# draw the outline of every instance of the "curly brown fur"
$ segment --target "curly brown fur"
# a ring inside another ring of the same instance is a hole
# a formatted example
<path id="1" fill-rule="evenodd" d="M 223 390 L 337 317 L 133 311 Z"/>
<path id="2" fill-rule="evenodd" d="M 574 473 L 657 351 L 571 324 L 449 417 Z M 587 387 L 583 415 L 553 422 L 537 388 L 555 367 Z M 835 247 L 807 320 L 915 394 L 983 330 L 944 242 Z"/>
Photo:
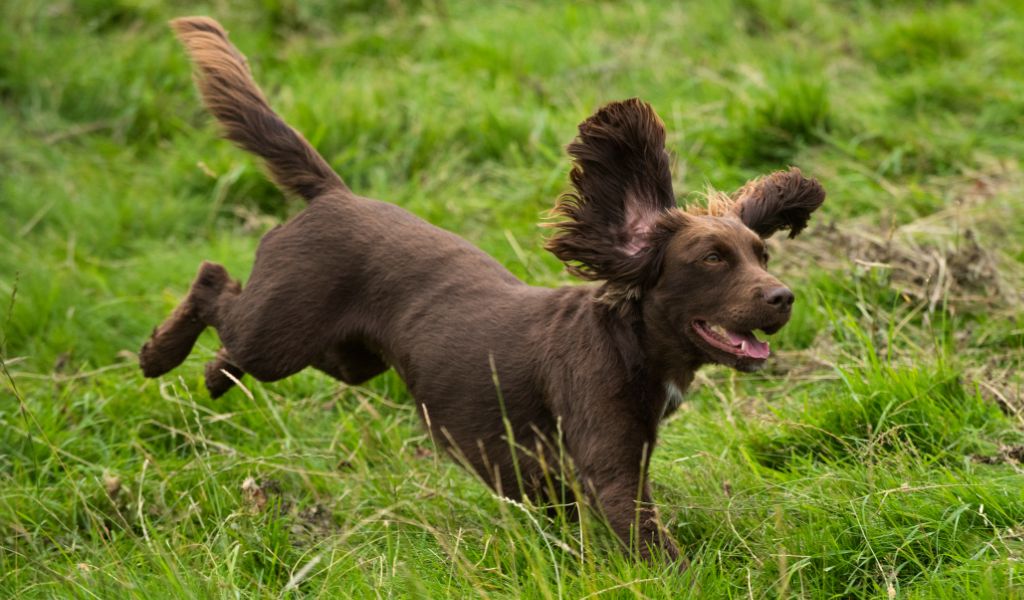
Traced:
<path id="1" fill-rule="evenodd" d="M 714 191 L 708 192 L 708 206 L 688 210 L 693 214 L 706 214 L 717 216 L 735 215 L 746 225 L 764 238 L 770 237 L 779 230 L 789 230 L 789 238 L 794 238 L 805 228 L 811 214 L 821 206 L 825 198 L 825 192 L 820 183 L 813 179 L 806 178 L 798 168 L 792 167 L 785 171 L 779 171 L 750 181 L 730 196 Z"/>
<path id="2" fill-rule="evenodd" d="M 663 124 L 649 104 L 635 98 L 607 105 L 579 125 L 579 137 L 568 146 L 568 152 L 575 162 L 569 175 L 574 189 L 561 197 L 552 213 L 566 219 L 554 225 L 557 233 L 546 243 L 546 248 L 568 264 L 569 271 L 586 279 L 601 280 L 618 289 L 608 292 L 631 297 L 648 271 L 647 262 L 655 260 L 653 238 L 659 234 L 657 221 L 662 213 L 675 205 L 670 168 L 670 158 L 665 148 L 665 132 Z"/>

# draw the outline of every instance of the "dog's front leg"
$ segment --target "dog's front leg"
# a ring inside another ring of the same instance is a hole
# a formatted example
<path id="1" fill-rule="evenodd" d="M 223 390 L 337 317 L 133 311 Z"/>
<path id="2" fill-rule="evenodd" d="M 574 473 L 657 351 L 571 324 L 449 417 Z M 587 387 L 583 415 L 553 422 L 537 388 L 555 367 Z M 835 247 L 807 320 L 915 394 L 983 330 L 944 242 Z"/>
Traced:
<path id="1" fill-rule="evenodd" d="M 641 427 L 625 427 L 622 419 L 610 419 L 599 427 L 600 431 L 589 429 L 566 432 L 569 448 L 586 491 L 598 509 L 602 512 L 612 529 L 629 549 L 644 560 L 650 560 L 660 554 L 672 561 L 677 561 L 680 557 L 677 547 L 660 523 L 657 510 L 652 498 L 647 478 L 650 451 L 653 446 L 653 439 L 647 439 Z"/>
<path id="2" fill-rule="evenodd" d="M 613 530 L 625 544 L 643 560 L 650 560 L 656 557 L 659 552 L 671 561 L 678 561 L 680 553 L 661 523 L 646 481 L 640 481 L 639 472 L 636 476 L 622 475 L 604 483 L 590 479 L 591 494 L 604 514 Z"/>

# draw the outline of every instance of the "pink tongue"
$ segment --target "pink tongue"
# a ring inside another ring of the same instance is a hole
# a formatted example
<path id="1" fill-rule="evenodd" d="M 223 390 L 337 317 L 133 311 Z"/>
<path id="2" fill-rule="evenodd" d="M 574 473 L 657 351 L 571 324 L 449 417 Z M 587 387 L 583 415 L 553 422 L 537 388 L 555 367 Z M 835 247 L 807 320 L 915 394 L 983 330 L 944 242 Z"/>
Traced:
<path id="1" fill-rule="evenodd" d="M 728 331 L 727 333 L 730 340 L 734 345 L 739 346 L 746 341 L 745 350 L 745 355 L 759 359 L 767 358 L 770 354 L 769 343 L 760 341 L 751 333 L 741 334 Z"/>

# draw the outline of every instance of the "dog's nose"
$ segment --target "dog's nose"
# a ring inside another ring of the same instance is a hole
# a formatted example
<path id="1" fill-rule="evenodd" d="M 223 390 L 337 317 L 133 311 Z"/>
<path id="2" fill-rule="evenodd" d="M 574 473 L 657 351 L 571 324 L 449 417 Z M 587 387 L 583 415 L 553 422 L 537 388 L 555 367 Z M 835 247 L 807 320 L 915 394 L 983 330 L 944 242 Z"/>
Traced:
<path id="1" fill-rule="evenodd" d="M 765 292 L 765 302 L 781 311 L 789 311 L 794 303 L 795 297 L 791 290 L 786 287 L 776 287 Z"/>

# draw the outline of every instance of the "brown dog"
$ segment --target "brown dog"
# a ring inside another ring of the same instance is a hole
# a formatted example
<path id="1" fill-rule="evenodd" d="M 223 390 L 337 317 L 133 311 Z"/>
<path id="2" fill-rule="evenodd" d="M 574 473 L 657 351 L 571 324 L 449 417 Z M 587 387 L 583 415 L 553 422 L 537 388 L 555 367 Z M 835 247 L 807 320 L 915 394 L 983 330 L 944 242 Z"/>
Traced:
<path id="1" fill-rule="evenodd" d="M 215 327 L 224 346 L 206 369 L 206 385 L 216 398 L 247 372 L 263 382 L 281 379 L 311 366 L 350 384 L 359 384 L 393 366 L 407 384 L 434 439 L 460 457 L 503 496 L 565 501 L 561 449 L 571 457 L 572 473 L 623 541 L 645 558 L 660 552 L 674 560 L 679 553 L 659 524 L 645 475 L 661 418 L 671 409 L 668 388 L 686 389 L 700 365 L 718 362 L 744 371 L 759 368 L 770 354 L 752 331 L 774 332 L 788 322 L 794 295 L 765 270 L 768 259 L 762 239 L 783 228 L 796 235 L 825 198 L 822 186 L 793 169 L 750 182 L 732 197 L 713 195 L 708 209 L 676 208 L 663 125 L 650 106 L 636 99 L 609 104 L 582 123 L 568 151 L 574 160 L 571 191 L 555 208 L 564 219 L 546 246 L 575 273 L 600 284 L 549 289 L 527 286 L 479 249 L 395 206 L 355 195 L 306 140 L 272 111 L 222 27 L 209 18 L 183 18 L 171 24 L 196 64 L 198 85 L 206 105 L 223 126 L 228 139 L 263 158 L 278 186 L 309 201 L 309 208 L 262 238 L 248 285 L 243 289 L 219 264 L 203 263 L 186 299 L 152 335 L 139 354 L 145 376 L 158 377 L 182 363 L 205 327 Z"/>

